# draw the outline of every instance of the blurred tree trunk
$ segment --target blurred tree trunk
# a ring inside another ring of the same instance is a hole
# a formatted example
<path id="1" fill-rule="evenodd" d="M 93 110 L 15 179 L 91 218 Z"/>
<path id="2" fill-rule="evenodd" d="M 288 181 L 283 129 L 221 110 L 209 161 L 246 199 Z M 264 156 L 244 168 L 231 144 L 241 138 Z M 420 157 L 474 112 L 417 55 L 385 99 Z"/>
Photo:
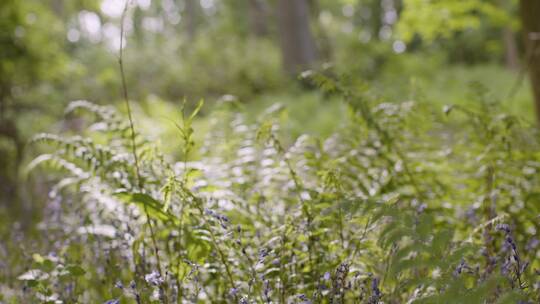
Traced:
<path id="1" fill-rule="evenodd" d="M 371 17 L 370 15 L 372 30 L 372 38 L 376 40 L 379 40 L 381 31 L 383 24 L 383 13 L 382 2 L 378 0 L 375 0 L 371 2 Z"/>
<path id="2" fill-rule="evenodd" d="M 269 31 L 267 22 L 269 13 L 269 9 L 268 4 L 265 0 L 249 0 L 248 5 L 249 16 L 250 26 L 250 31 L 254 36 L 258 37 L 262 37 L 267 36 Z"/>
<path id="3" fill-rule="evenodd" d="M 198 21 L 200 10 L 200 5 L 198 0 L 184 0 L 184 15 L 187 35 L 189 40 L 194 40 L 196 36 Z"/>
<path id="4" fill-rule="evenodd" d="M 514 33 L 510 27 L 505 27 L 502 31 L 502 36 L 504 47 L 505 64 L 508 69 L 513 70 L 519 70 L 519 54 L 517 45 L 516 41 L 516 37 Z"/>
<path id="5" fill-rule="evenodd" d="M 529 71 L 531 84 L 535 103 L 536 114 L 538 122 L 540 123 L 540 0 L 520 0 L 520 6 L 521 16 L 527 57 L 525 60 Z"/>
<path id="6" fill-rule="evenodd" d="M 399 21 L 400 15 L 401 17 L 401 13 L 403 10 L 403 0 L 395 0 L 394 2 L 394 6 L 397 14 L 397 18 L 396 23 L 400 22 Z"/>
<path id="7" fill-rule="evenodd" d="M 142 26 L 142 22 L 144 14 L 141 9 L 138 6 L 134 9 L 132 18 L 133 30 L 136 43 L 140 46 L 143 44 L 144 40 L 144 30 Z"/>
<path id="8" fill-rule="evenodd" d="M 317 21 L 315 27 L 314 31 L 316 39 L 315 39 L 318 43 L 318 47 L 320 59 L 327 61 L 331 61 L 333 56 L 332 44 L 329 36 L 323 25 L 319 20 L 319 17 L 321 13 L 321 9 L 318 0 L 310 0 L 309 3 L 311 7 L 311 14 L 313 18 Z"/>
<path id="9" fill-rule="evenodd" d="M 62 18 L 64 18 L 64 2 L 61 0 L 54 0 L 51 5 L 51 7 L 54 13 L 58 16 Z"/>
<path id="10" fill-rule="evenodd" d="M 317 59 L 317 53 L 315 44 L 310 27 L 310 19 L 309 21 L 310 12 L 309 5 L 307 0 L 278 0 L 277 14 L 279 26 L 281 47 L 283 62 L 284 67 L 287 73 L 293 75 L 299 72 L 303 69 L 312 66 Z"/>
<path id="11" fill-rule="evenodd" d="M 520 69 L 519 51 L 515 32 L 510 25 L 502 27 L 502 31 L 501 36 L 503 43 L 505 60 L 505 64 L 506 68 L 516 71 Z M 512 7 L 507 0 L 498 0 L 498 5 L 502 8 L 508 11 L 513 11 Z"/>

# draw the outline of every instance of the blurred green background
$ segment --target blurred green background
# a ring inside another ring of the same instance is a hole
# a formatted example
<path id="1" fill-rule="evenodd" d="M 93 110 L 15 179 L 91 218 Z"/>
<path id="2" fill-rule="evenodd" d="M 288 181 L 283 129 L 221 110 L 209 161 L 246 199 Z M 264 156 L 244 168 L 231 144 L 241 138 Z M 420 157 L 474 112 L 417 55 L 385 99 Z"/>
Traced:
<path id="1" fill-rule="evenodd" d="M 130 98 L 135 101 L 134 112 L 142 133 L 166 143 L 176 135 L 172 122 L 184 98 L 192 108 L 200 98 L 206 99 L 202 115 L 195 123 L 198 137 L 204 135 L 208 122 L 205 116 L 217 103 L 235 100 L 255 120 L 262 110 L 275 103 L 284 105 L 283 124 L 292 138 L 305 132 L 328 137 L 336 128 L 346 108 L 334 97 L 324 95 L 298 75 L 310 67 L 330 76 L 346 78 L 352 85 L 369 87 L 370 94 L 385 101 L 412 101 L 435 104 L 441 108 L 446 104 L 469 105 L 477 101 L 470 98 L 470 84 L 479 84 L 508 112 L 522 116 L 525 120 L 534 121 L 533 100 L 528 80 L 526 54 L 518 2 L 493 0 L 485 1 L 349 0 L 305 0 L 299 1 L 255 0 L 134 0 L 129 3 L 125 19 L 125 67 Z M 34 202 L 47 188 L 40 183 L 30 184 L 21 171 L 28 159 L 37 153 L 26 143 L 34 133 L 45 131 L 79 131 L 80 121 L 63 116 L 63 110 L 70 101 L 84 99 L 103 105 L 114 105 L 121 101 L 121 80 L 117 63 L 121 36 L 120 25 L 125 1 L 115 0 L 3 0 L 0 5 L 0 213 L 7 216 L 35 214 Z M 175 146 L 163 145 L 164 151 L 175 153 Z"/>

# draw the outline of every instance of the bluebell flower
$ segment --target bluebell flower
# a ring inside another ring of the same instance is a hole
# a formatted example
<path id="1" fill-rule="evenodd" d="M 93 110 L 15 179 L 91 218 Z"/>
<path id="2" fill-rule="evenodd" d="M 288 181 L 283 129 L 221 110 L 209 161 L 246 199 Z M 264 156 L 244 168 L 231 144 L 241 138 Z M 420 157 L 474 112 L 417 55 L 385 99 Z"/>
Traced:
<path id="1" fill-rule="evenodd" d="M 501 231 L 503 231 L 508 234 L 511 231 L 509 225 L 507 224 L 499 224 L 496 226 L 496 230 Z"/>
<path id="2" fill-rule="evenodd" d="M 117 281 L 114 286 L 119 289 L 123 289 L 124 287 L 121 281 Z"/>
<path id="3" fill-rule="evenodd" d="M 300 294 L 297 296 L 300 301 L 301 301 L 300 304 L 312 304 L 312 301 L 308 298 L 307 297 L 305 294 Z"/>
<path id="4" fill-rule="evenodd" d="M 329 280 L 331 279 L 331 275 L 330 272 L 325 272 L 324 277 L 323 275 L 324 280 L 328 281 Z"/>
<path id="5" fill-rule="evenodd" d="M 153 285 L 157 286 L 161 285 L 164 281 L 164 280 L 157 271 L 156 272 L 155 270 L 150 273 L 146 275 L 145 276 L 145 281 Z"/>

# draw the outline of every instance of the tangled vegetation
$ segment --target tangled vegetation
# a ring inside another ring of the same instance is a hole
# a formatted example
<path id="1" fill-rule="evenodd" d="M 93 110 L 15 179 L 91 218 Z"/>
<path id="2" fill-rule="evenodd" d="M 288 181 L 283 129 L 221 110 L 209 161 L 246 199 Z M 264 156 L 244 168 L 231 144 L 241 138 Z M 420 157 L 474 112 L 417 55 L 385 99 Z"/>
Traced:
<path id="1" fill-rule="evenodd" d="M 18 298 L 24 303 L 199 303 L 536 303 L 540 301 L 539 242 L 536 236 L 539 227 L 540 159 L 537 129 L 516 117 L 500 114 L 496 104 L 480 86 L 473 87 L 474 97 L 479 100 L 479 109 L 447 106 L 443 111 L 425 103 L 383 103 L 364 90 L 313 72 L 304 74 L 329 96 L 339 97 L 349 109 L 337 132 L 326 139 L 303 135 L 291 141 L 280 133 L 279 117 L 284 108 L 277 105 L 268 109 L 251 125 L 233 101 L 223 101 L 211 115 L 212 126 L 202 143 L 196 144 L 192 122 L 203 103 L 190 112 L 184 106 L 174 123 L 178 130 L 177 146 L 182 156 L 179 162 L 142 136 L 114 108 L 83 101 L 72 102 L 65 113 L 81 117 L 89 126 L 78 136 L 39 134 L 32 142 L 50 147 L 49 153 L 38 156 L 28 168 L 52 167 L 63 173 L 49 190 L 50 214 L 45 215 L 43 237 L 50 242 L 41 251 L 21 254 L 20 262 L 32 266 L 2 291 L 8 304 Z M 3 245 L 7 251 L 18 250 L 15 242 Z"/>
<path id="2" fill-rule="evenodd" d="M 48 303 L 163 304 L 211 303 L 324 304 L 350 303 L 373 304 L 429 303 L 438 304 L 540 304 L 540 0 L 114 0 L 1 0 L 0 5 L 0 304 Z"/>

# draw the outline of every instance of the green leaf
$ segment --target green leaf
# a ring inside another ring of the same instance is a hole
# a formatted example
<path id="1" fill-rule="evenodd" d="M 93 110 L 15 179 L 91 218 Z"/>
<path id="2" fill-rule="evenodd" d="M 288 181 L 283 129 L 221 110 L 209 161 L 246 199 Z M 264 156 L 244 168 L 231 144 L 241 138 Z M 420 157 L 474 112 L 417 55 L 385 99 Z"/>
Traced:
<path id="1" fill-rule="evenodd" d="M 83 268 L 77 265 L 72 265 L 74 264 L 66 266 L 66 269 L 71 275 L 76 277 L 84 275 L 86 272 Z"/>
<path id="2" fill-rule="evenodd" d="M 33 260 L 37 263 L 41 264 L 45 261 L 45 257 L 44 259 L 40 254 L 34 253 L 32 256 Z"/>
<path id="3" fill-rule="evenodd" d="M 196 108 L 194 110 L 191 114 L 189 118 L 190 121 L 194 119 L 193 118 L 197 115 L 204 104 L 204 100 L 202 99 L 201 98 L 197 104 Z"/>
<path id="4" fill-rule="evenodd" d="M 519 303 L 521 299 L 522 300 L 525 300 L 525 295 L 524 297 L 523 293 L 518 290 L 513 290 L 509 292 L 508 292 L 501 297 L 497 300 L 496 304 L 512 304 Z"/>
<path id="5" fill-rule="evenodd" d="M 142 193 L 119 192 L 114 195 L 121 200 L 126 203 L 133 203 L 137 205 L 140 209 L 150 217 L 156 220 L 159 220 L 163 222 L 171 222 L 178 226 L 179 222 L 179 219 L 168 211 L 163 211 L 163 205 L 152 197 L 146 194 Z"/>

